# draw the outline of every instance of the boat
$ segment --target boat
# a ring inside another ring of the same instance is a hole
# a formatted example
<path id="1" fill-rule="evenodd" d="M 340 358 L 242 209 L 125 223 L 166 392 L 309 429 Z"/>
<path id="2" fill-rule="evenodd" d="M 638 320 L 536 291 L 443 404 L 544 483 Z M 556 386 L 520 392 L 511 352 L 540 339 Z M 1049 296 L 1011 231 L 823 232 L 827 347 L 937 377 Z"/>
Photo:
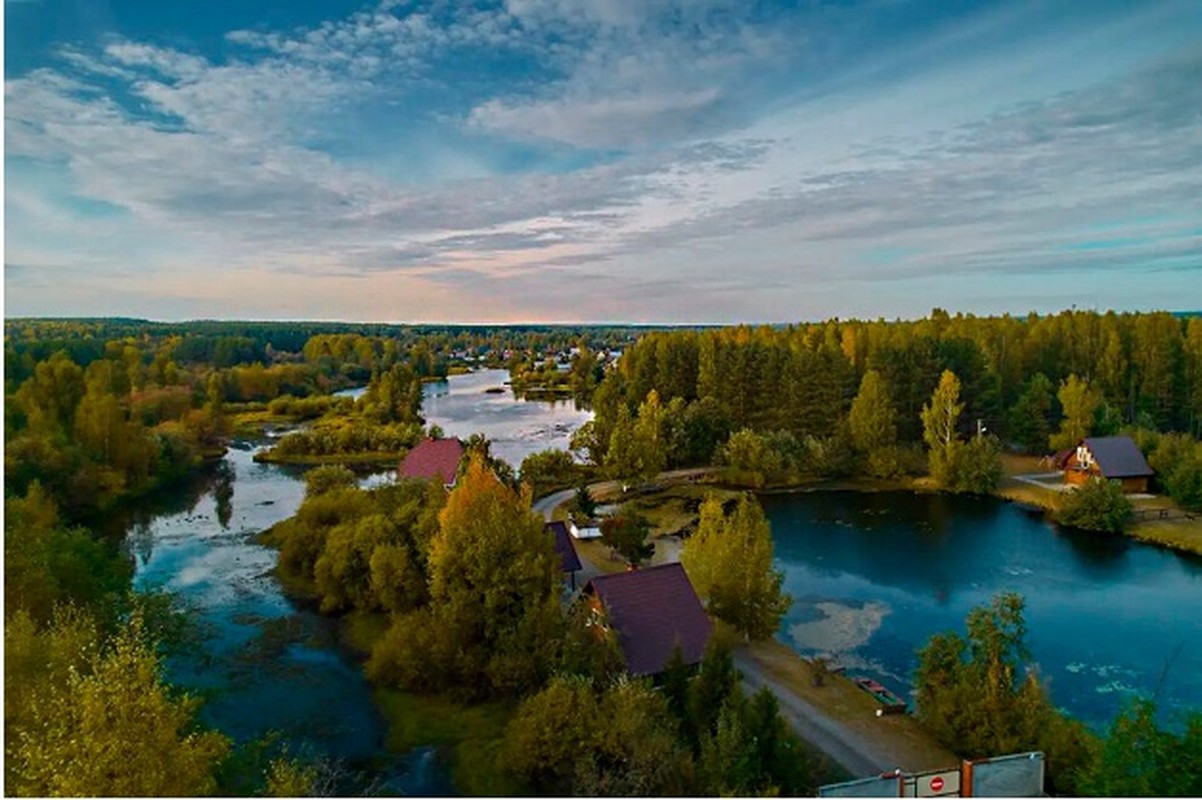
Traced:
<path id="1" fill-rule="evenodd" d="M 864 677 L 857 677 L 852 679 L 856 685 L 871 695 L 882 704 L 882 709 L 878 710 L 877 715 L 888 714 L 905 713 L 907 706 L 906 702 L 877 681 Z"/>

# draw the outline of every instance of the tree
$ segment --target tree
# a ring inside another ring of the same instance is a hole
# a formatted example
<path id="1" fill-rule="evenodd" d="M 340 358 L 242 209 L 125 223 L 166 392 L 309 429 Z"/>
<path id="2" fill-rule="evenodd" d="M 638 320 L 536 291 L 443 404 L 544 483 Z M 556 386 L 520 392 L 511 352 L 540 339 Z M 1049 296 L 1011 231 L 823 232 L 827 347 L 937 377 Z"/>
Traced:
<path id="1" fill-rule="evenodd" d="M 501 483 L 476 455 L 439 514 L 439 529 L 429 546 L 430 610 L 396 618 L 388 635 L 374 649 L 368 671 L 378 679 L 394 681 L 413 688 L 455 688 L 473 695 L 519 695 L 540 684 L 554 664 L 562 633 L 562 613 L 559 600 L 559 567 L 551 539 L 546 535 L 542 520 L 531 513 L 529 495 L 520 495 Z"/>
<path id="2" fill-rule="evenodd" d="M 919 652 L 919 665 L 915 677 L 919 721 L 943 743 L 962 757 L 982 758 L 1030 750 L 1042 750 L 1049 755 L 1049 778 L 1061 792 L 1072 787 L 1077 769 L 1088 761 L 1090 743 L 1082 725 L 1070 723 L 1051 703 L 1046 690 L 1029 663 L 1022 597 L 1013 593 L 1001 593 L 988 606 L 971 609 L 966 620 L 967 638 L 952 631 L 934 636 Z"/>
<path id="3" fill-rule="evenodd" d="M 1056 520 L 1065 526 L 1094 531 L 1121 532 L 1132 518 L 1133 512 L 1132 504 L 1123 492 L 1121 484 L 1098 477 L 1091 477 L 1088 481 L 1067 495 L 1056 513 Z"/>
<path id="4" fill-rule="evenodd" d="M 959 466 L 961 444 L 957 437 L 956 426 L 964 405 L 959 401 L 960 383 L 953 372 L 945 370 L 942 374 L 939 383 L 928 404 L 924 405 L 921 414 L 924 430 L 923 437 L 929 448 L 929 462 L 931 475 L 939 485 L 949 487 L 954 486 Z"/>
<path id="5" fill-rule="evenodd" d="M 1029 453 L 1043 453 L 1048 446 L 1051 429 L 1051 418 L 1053 398 L 1051 381 L 1042 373 L 1036 373 L 1027 383 L 1022 394 L 1011 410 L 1009 417 L 1009 426 L 1010 438 L 1022 445 Z"/>
<path id="6" fill-rule="evenodd" d="M 728 476 L 733 482 L 760 487 L 781 474 L 784 469 L 784 459 L 771 445 L 767 438 L 749 428 L 744 428 L 732 434 L 725 444 L 719 450 L 719 461 L 729 467 L 730 472 Z"/>
<path id="7" fill-rule="evenodd" d="M 576 465 L 570 453 L 557 449 L 548 449 L 525 456 L 520 467 L 521 479 L 532 487 L 536 497 L 548 490 L 571 484 L 577 475 Z"/>
<path id="8" fill-rule="evenodd" d="M 681 560 L 697 592 L 713 615 L 728 622 L 749 639 L 767 638 L 775 632 L 793 599 L 782 591 L 783 573 L 772 568 L 773 548 L 770 527 L 759 504 L 749 495 L 743 495 L 730 517 L 724 515 L 720 501 L 711 495 L 703 502 L 698 530 L 686 540 Z"/>
<path id="9" fill-rule="evenodd" d="M 606 545 L 615 550 L 633 566 L 638 566 L 654 554 L 654 545 L 646 541 L 650 531 L 650 523 L 642 516 L 632 511 L 624 511 L 609 516 L 602 520 L 601 525 L 602 538 Z"/>
<path id="10" fill-rule="evenodd" d="M 1191 712 L 1185 721 L 1184 730 L 1180 735 L 1159 728 L 1155 717 L 1156 707 L 1154 701 L 1136 698 L 1113 721 L 1106 741 L 1084 773 L 1079 787 L 1082 795 L 1102 796 L 1195 797 L 1202 796 L 1202 712 Z"/>
<path id="11" fill-rule="evenodd" d="M 305 497 L 308 499 L 333 490 L 353 488 L 357 481 L 355 474 L 344 465 L 333 464 L 316 467 L 305 474 Z"/>
<path id="12" fill-rule="evenodd" d="M 895 448 L 897 436 L 896 415 L 887 387 L 879 372 L 870 369 L 862 379 L 859 391 L 851 406 L 848 420 L 852 439 L 857 449 L 867 457 L 869 473 L 877 477 L 887 478 L 897 473 L 899 466 Z"/>
<path id="13" fill-rule="evenodd" d="M 1002 475 L 1001 446 L 997 438 L 990 435 L 976 436 L 961 447 L 954 487 L 956 491 L 978 494 L 988 494 L 994 490 Z"/>
<path id="14" fill-rule="evenodd" d="M 1062 382 L 1057 394 L 1065 416 L 1060 425 L 1058 432 L 1052 435 L 1049 442 L 1050 448 L 1055 451 L 1073 448 L 1084 438 L 1088 436 L 1093 425 L 1095 413 L 1101 400 L 1088 382 L 1071 374 L 1066 380 Z"/>
<path id="15" fill-rule="evenodd" d="M 633 427 L 635 474 L 644 481 L 649 481 L 664 470 L 667 460 L 667 444 L 662 435 L 664 410 L 661 405 L 658 392 L 652 389 L 640 405 Z"/>
<path id="16" fill-rule="evenodd" d="M 229 740 L 217 733 L 199 729 L 194 721 L 200 700 L 175 694 L 162 681 L 162 661 L 145 639 L 137 616 L 106 645 L 94 640 L 95 630 L 79 617 L 62 619 L 43 633 L 36 633 L 28 617 L 6 621 L 6 701 L 20 695 L 27 703 L 16 726 L 8 726 L 10 709 L 6 709 L 6 790 L 23 795 L 191 796 L 209 794 L 215 789 L 214 771 L 229 749 Z M 71 664 L 53 653 L 75 653 Z"/>

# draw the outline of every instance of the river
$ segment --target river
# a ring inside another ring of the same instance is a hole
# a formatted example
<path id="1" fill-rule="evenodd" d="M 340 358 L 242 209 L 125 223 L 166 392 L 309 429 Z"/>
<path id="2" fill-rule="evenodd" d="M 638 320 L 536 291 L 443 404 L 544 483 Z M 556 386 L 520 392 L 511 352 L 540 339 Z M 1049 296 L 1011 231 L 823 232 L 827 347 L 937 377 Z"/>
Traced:
<path id="1" fill-rule="evenodd" d="M 904 696 L 909 695 L 917 650 L 932 634 L 948 630 L 964 631 L 964 618 L 971 607 L 987 603 L 998 591 L 1015 590 L 1025 597 L 1029 646 L 1043 678 L 1049 680 L 1052 702 L 1100 731 L 1129 697 L 1157 692 L 1162 719 L 1172 722 L 1175 711 L 1202 708 L 1202 616 L 1196 609 L 1202 594 L 1202 561 L 1118 536 L 1065 531 L 1008 503 L 993 498 L 895 492 L 816 491 L 762 496 L 765 511 L 772 525 L 776 559 L 794 601 L 778 636 L 804 655 L 831 654 L 853 674 L 868 674 Z"/>
<path id="2" fill-rule="evenodd" d="M 385 749 L 386 725 L 372 701 L 371 690 L 355 660 L 338 646 L 334 622 L 287 599 L 273 573 L 278 553 L 255 542 L 257 533 L 294 514 L 304 496 L 303 468 L 253 462 L 253 454 L 268 443 L 261 441 L 236 441 L 216 468 L 171 491 L 162 493 L 110 519 L 110 526 L 122 534 L 135 562 L 135 588 L 144 591 L 166 588 L 191 609 L 201 641 L 175 654 L 168 662 L 169 677 L 176 684 L 206 697 L 200 717 L 242 744 L 275 733 L 296 754 L 337 758 L 349 774 L 338 789 L 349 794 L 370 786 L 375 792 L 441 796 L 454 792 L 444 767 L 429 747 L 399 756 Z M 426 385 L 423 412 L 449 435 L 466 437 L 479 430 L 494 440 L 493 453 L 517 465 L 528 452 L 566 444 L 572 432 L 591 416 L 568 405 L 517 401 L 509 394 L 484 394 L 484 388 L 501 385 L 508 376 L 504 370 L 489 370 Z M 362 479 L 365 486 L 392 479 L 395 469 Z"/>

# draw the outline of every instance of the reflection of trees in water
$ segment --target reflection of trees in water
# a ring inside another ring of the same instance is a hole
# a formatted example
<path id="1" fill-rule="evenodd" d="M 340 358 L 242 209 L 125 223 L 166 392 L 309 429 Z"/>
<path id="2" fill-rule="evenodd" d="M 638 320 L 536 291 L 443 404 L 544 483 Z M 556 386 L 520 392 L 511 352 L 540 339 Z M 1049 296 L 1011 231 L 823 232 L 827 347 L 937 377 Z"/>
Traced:
<path id="1" fill-rule="evenodd" d="M 215 471 L 213 490 L 215 500 L 217 520 L 223 530 L 228 530 L 232 514 L 232 501 L 234 490 L 235 473 L 228 461 L 222 460 Z"/>

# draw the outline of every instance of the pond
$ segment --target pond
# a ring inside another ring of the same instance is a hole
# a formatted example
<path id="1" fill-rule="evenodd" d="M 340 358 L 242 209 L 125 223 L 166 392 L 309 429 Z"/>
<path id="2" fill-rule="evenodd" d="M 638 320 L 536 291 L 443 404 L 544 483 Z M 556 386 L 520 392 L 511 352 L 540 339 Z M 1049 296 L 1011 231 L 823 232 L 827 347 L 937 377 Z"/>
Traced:
<path id="1" fill-rule="evenodd" d="M 963 634 L 966 613 L 1006 589 L 1025 596 L 1028 644 L 1057 706 L 1101 730 L 1130 696 L 1156 693 L 1163 718 L 1172 721 L 1174 711 L 1202 708 L 1202 616 L 1197 610 L 1202 593 L 1202 561 L 1117 536 L 1065 531 L 1006 502 L 994 498 L 898 492 L 813 491 L 762 496 L 763 506 L 772 526 L 777 563 L 794 602 L 778 636 L 804 655 L 831 654 L 852 673 L 871 676 L 904 696 L 910 693 L 917 649 L 933 634 L 953 629 Z"/>
<path id="2" fill-rule="evenodd" d="M 386 724 L 373 703 L 371 690 L 355 658 L 337 645 L 336 622 L 287 599 L 274 574 L 277 552 L 256 542 L 257 533 L 294 514 L 304 497 L 304 468 L 254 462 L 253 456 L 266 442 L 237 441 L 217 466 L 186 485 L 161 493 L 108 520 L 107 529 L 123 538 L 136 564 L 135 587 L 141 590 L 165 589 L 176 594 L 191 609 L 202 641 L 174 655 L 167 665 L 175 684 L 206 697 L 201 719 L 243 743 L 275 733 L 293 752 L 338 759 L 350 774 L 339 793 L 352 794 L 369 786 L 381 794 L 444 795 L 454 792 L 445 768 L 429 747 L 397 757 L 385 748 Z M 430 420 L 454 436 L 481 431 L 498 441 L 494 452 L 518 464 L 525 453 L 562 444 L 589 415 L 565 406 L 515 400 L 511 397 L 484 393 L 483 388 L 502 382 L 508 373 L 498 370 L 453 378 L 427 387 L 425 403 Z M 389 480 L 393 472 L 363 478 L 363 486 Z"/>

